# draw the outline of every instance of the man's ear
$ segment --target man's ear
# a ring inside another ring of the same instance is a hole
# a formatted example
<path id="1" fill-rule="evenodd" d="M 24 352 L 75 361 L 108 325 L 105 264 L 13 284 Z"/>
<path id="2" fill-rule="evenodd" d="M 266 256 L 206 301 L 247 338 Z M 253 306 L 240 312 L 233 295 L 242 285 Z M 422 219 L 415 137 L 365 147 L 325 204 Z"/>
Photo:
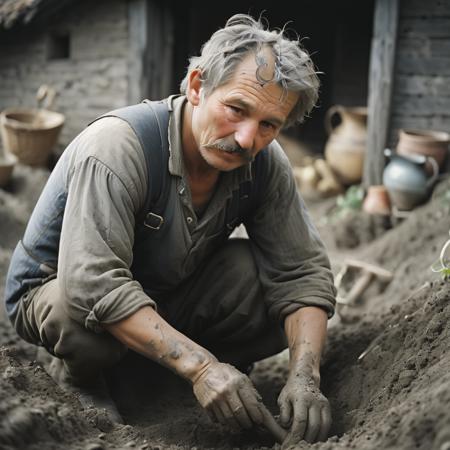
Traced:
<path id="1" fill-rule="evenodd" d="M 200 102 L 201 98 L 201 90 L 202 86 L 201 73 L 201 69 L 194 69 L 189 73 L 188 77 L 188 81 L 187 85 L 186 94 L 188 101 L 194 106 L 198 106 Z"/>

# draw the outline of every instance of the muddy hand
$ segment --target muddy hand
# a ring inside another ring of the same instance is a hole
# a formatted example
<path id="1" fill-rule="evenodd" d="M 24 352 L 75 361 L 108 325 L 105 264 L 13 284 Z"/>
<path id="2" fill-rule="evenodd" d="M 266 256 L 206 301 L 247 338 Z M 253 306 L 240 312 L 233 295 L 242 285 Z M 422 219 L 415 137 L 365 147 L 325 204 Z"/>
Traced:
<path id="1" fill-rule="evenodd" d="M 280 407 L 280 422 L 285 428 L 290 427 L 290 430 L 283 444 L 282 448 L 286 448 L 292 445 L 296 445 L 302 440 L 312 443 L 318 441 L 323 441 L 327 439 L 328 433 L 331 423 L 331 414 L 328 400 L 323 396 L 312 377 L 305 375 L 290 375 L 288 380 L 278 399 L 278 403 Z"/>
<path id="2" fill-rule="evenodd" d="M 261 398 L 249 378 L 234 367 L 228 364 L 217 362 L 211 362 L 193 382 L 193 391 L 200 404 L 206 409 L 212 419 L 224 424 L 228 425 L 235 429 L 243 428 L 247 429 L 252 428 L 254 424 L 263 425 L 266 418 Z"/>

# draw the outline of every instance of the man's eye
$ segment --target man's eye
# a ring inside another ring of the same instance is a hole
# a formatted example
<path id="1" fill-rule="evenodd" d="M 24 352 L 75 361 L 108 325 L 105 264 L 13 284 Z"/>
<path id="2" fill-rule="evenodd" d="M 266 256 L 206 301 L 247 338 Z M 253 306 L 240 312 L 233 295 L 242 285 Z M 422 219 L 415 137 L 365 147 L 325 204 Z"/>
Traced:
<path id="1" fill-rule="evenodd" d="M 241 108 L 231 105 L 227 105 L 227 106 L 233 113 L 237 114 L 241 114 L 242 112 Z"/>
<path id="2" fill-rule="evenodd" d="M 269 122 L 261 122 L 261 126 L 266 129 L 274 129 L 276 128 L 275 125 Z"/>

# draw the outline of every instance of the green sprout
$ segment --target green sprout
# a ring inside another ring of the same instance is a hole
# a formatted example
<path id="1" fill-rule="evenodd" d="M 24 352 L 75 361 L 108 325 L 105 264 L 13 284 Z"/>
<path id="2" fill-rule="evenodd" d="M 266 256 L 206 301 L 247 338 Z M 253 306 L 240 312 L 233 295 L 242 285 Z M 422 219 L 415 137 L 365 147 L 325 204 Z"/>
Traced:
<path id="1" fill-rule="evenodd" d="M 364 198 L 364 190 L 362 186 L 358 185 L 351 185 L 344 194 L 338 196 L 336 201 L 336 205 L 332 209 L 329 214 L 333 218 L 338 218 L 344 216 L 351 211 L 361 210 Z"/>
<path id="2" fill-rule="evenodd" d="M 442 249 L 439 257 L 439 261 L 436 262 L 431 266 L 431 270 L 436 273 L 440 273 L 443 279 L 446 280 L 450 278 L 450 259 L 446 258 L 445 255 L 447 251 L 450 247 L 450 238 L 444 245 Z"/>

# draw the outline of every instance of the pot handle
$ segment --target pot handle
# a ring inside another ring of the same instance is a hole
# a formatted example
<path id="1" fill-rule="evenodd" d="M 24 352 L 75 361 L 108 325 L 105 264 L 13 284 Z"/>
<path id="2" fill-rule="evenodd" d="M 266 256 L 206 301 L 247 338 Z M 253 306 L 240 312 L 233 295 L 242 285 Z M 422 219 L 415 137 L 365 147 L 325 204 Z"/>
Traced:
<path id="1" fill-rule="evenodd" d="M 426 156 L 426 161 L 429 161 L 431 165 L 433 170 L 433 174 L 427 182 L 427 186 L 428 188 L 432 186 L 435 182 L 439 174 L 439 166 L 435 158 L 431 156 Z"/>
<path id="2" fill-rule="evenodd" d="M 336 114 L 341 114 L 341 105 L 332 105 L 327 111 L 325 118 L 325 128 L 328 135 L 330 135 L 332 132 L 334 128 L 331 121 L 332 117 Z"/>

